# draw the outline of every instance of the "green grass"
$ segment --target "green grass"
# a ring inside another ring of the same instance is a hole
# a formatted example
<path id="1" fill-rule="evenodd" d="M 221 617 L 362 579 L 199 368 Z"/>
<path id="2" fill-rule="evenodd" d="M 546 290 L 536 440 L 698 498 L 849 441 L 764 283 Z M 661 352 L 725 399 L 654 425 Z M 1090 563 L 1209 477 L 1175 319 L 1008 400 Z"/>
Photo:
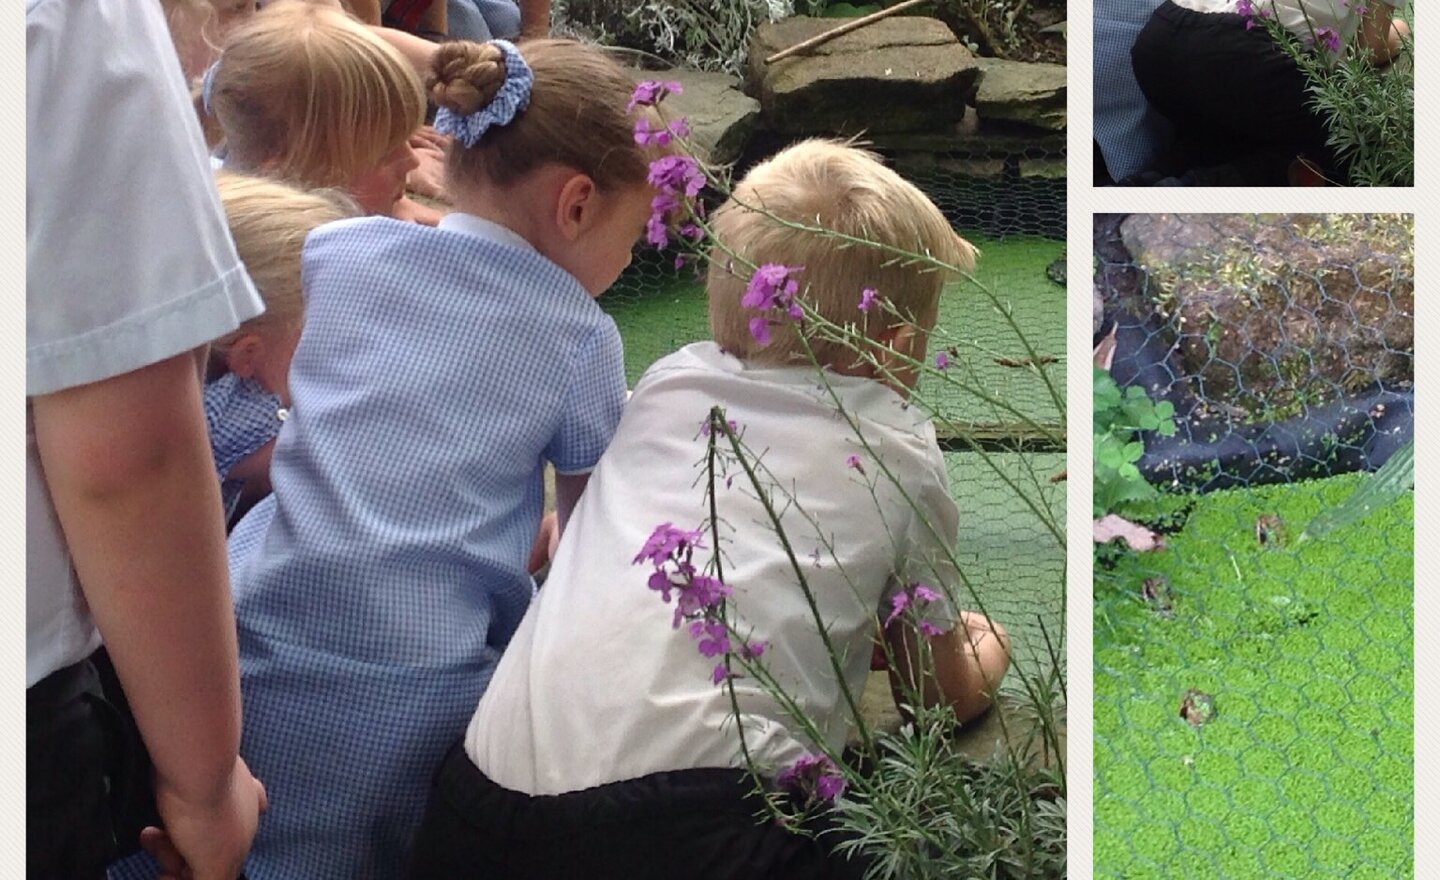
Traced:
<path id="1" fill-rule="evenodd" d="M 1097 877 L 1194 876 L 1240 878 L 1303 877 L 1391 878 L 1412 876 L 1413 798 L 1413 495 L 1320 539 L 1296 544 L 1293 539 L 1320 510 L 1346 497 L 1363 477 L 1350 475 L 1319 481 L 1198 496 L 1184 526 L 1162 553 L 1121 556 L 1113 571 L 1096 570 L 1094 680 L 1095 864 Z M 1178 716 L 1182 695 L 1192 687 L 1213 695 L 1218 714 L 1212 722 L 1194 729 Z M 1142 580 L 1164 576 L 1172 591 L 1173 615 L 1165 617 L 1139 597 Z M 1282 547 L 1261 547 L 1255 536 L 1256 518 L 1278 513 L 1290 540 Z M 1169 498 L 1155 508 L 1178 510 L 1186 500 Z"/>

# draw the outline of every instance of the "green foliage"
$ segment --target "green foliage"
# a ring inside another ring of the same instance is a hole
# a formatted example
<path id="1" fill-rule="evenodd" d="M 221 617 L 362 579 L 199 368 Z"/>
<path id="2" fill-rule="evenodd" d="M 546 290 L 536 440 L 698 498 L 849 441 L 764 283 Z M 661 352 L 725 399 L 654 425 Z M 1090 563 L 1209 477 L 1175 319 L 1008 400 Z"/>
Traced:
<path id="1" fill-rule="evenodd" d="M 1144 453 L 1143 442 L 1137 437 L 1138 431 L 1157 431 L 1165 437 L 1175 434 L 1174 408 L 1170 401 L 1152 402 L 1142 388 L 1132 386 L 1122 391 L 1107 371 L 1096 366 L 1094 370 L 1094 516 L 1121 511 L 1126 505 L 1154 497 L 1157 491 L 1142 476 L 1136 464 Z"/>
<path id="2" fill-rule="evenodd" d="M 840 824 L 851 837 L 841 848 L 863 850 L 877 861 L 871 877 L 924 878 L 979 877 L 1013 880 L 1027 878 L 1063 878 L 1066 874 L 1066 816 L 1065 783 L 1059 772 L 1006 754 L 987 764 L 977 764 L 954 749 L 951 723 L 941 711 L 930 711 L 915 724 L 879 738 L 880 762 L 872 778 L 882 788 L 840 802 Z"/>
<path id="3" fill-rule="evenodd" d="M 1413 499 L 1408 496 L 1320 539 L 1282 547 L 1261 545 L 1254 536 L 1256 519 L 1271 514 L 1298 525 L 1345 498 L 1370 477 L 1353 474 L 1316 481 L 1217 492 L 1181 499 L 1164 495 L 1142 513 L 1188 507 L 1184 524 L 1163 553 L 1121 555 L 1110 571 L 1097 570 L 1094 664 L 1095 877 L 1152 876 L 1374 878 L 1412 877 L 1413 779 Z M 1213 696 L 1218 713 L 1214 721 L 1196 729 L 1177 716 L 1183 694 L 1193 687 Z M 1141 585 L 1146 578 L 1166 578 L 1174 606 L 1163 616 L 1142 600 Z M 1173 874 L 1173 865 L 1197 865 L 1193 874 Z"/>
<path id="4" fill-rule="evenodd" d="M 1389 66 L 1375 66 L 1368 50 L 1358 44 L 1358 34 L 1342 47 L 1338 55 L 1320 47 L 1310 49 L 1278 23 L 1276 14 L 1257 20 L 1293 59 L 1307 80 L 1311 106 L 1323 116 L 1329 136 L 1327 142 L 1347 170 L 1348 184 L 1360 186 L 1414 186 L 1414 75 L 1412 38 L 1404 37 L 1402 55 Z"/>

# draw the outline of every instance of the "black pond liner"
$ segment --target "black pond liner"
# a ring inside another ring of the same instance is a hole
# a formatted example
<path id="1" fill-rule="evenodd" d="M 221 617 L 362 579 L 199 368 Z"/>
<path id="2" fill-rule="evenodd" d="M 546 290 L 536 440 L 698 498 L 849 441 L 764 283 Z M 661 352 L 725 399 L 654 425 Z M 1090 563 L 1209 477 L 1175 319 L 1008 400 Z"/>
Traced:
<path id="1" fill-rule="evenodd" d="M 1414 434 L 1414 391 L 1411 385 L 1401 388 L 1377 384 L 1328 405 L 1308 407 L 1295 417 L 1268 424 L 1243 423 L 1211 412 L 1194 390 L 1202 380 L 1185 374 L 1166 323 L 1154 313 L 1136 314 L 1122 304 L 1142 302 L 1139 289 L 1144 276 L 1119 238 L 1121 215 L 1095 215 L 1096 286 L 1105 310 L 1099 338 L 1114 330 L 1116 347 L 1110 373 L 1121 388 L 1138 385 L 1155 401 L 1169 400 L 1175 408 L 1176 434 L 1170 438 L 1144 431 L 1145 453 L 1137 465 L 1150 483 L 1200 491 L 1276 483 L 1377 469 Z"/>

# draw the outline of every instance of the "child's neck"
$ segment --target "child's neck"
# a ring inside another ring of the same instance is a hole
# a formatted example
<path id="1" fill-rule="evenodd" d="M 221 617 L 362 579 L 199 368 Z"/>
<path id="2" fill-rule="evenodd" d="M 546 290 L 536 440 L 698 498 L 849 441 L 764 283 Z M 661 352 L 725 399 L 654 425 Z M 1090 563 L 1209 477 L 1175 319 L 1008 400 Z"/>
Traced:
<path id="1" fill-rule="evenodd" d="M 551 174 L 542 168 L 507 186 L 502 187 L 486 181 L 477 181 L 453 193 L 453 202 L 456 210 L 502 225 L 522 237 L 541 254 L 548 256 L 553 244 L 552 228 L 559 174 Z"/>

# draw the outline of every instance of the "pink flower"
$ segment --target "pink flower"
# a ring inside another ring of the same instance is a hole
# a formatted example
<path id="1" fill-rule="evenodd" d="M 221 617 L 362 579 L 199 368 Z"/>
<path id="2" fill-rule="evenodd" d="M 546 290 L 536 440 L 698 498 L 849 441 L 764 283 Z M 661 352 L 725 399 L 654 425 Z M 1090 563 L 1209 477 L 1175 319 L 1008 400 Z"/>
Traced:
<path id="1" fill-rule="evenodd" d="M 633 564 L 639 564 L 647 560 L 658 566 L 672 558 L 694 549 L 703 547 L 701 530 L 682 530 L 667 522 L 656 527 L 640 551 L 633 559 Z"/>
<path id="2" fill-rule="evenodd" d="M 751 335 L 761 347 L 768 345 L 771 341 L 771 335 L 769 327 L 769 320 L 762 317 L 756 317 L 749 320 L 748 324 Z"/>
<path id="3" fill-rule="evenodd" d="M 775 783 L 780 788 L 790 790 L 805 799 L 807 803 L 818 801 L 832 801 L 845 791 L 847 782 L 839 767 L 826 755 L 807 754 L 796 760 L 793 764 L 780 770 L 775 777 Z"/>
<path id="4" fill-rule="evenodd" d="M 637 106 L 653 106 L 657 104 L 668 94 L 680 94 L 684 92 L 680 82 L 670 81 L 642 81 L 636 85 L 626 109 L 627 114 Z"/>
<path id="5" fill-rule="evenodd" d="M 944 370 L 948 368 L 950 362 L 948 354 L 943 350 L 936 353 L 935 358 L 935 364 L 937 369 Z"/>
<path id="6" fill-rule="evenodd" d="M 863 288 L 862 295 L 857 307 L 861 312 L 868 312 L 877 296 L 877 291 L 872 288 Z"/>
<path id="7" fill-rule="evenodd" d="M 804 266 L 790 267 L 779 264 L 767 263 L 758 267 L 752 275 L 740 304 L 745 308 L 760 309 L 772 308 L 778 303 L 785 306 L 798 290 L 798 283 L 789 276 L 803 270 Z"/>
<path id="8" fill-rule="evenodd" d="M 1315 34 L 1317 41 L 1332 53 L 1336 54 L 1340 53 L 1342 46 L 1340 35 L 1335 29 L 1326 27 L 1316 29 Z"/>
<path id="9" fill-rule="evenodd" d="M 864 469 L 859 454 L 850 454 L 846 460 L 846 465 L 848 468 L 855 469 L 864 475 Z"/>

